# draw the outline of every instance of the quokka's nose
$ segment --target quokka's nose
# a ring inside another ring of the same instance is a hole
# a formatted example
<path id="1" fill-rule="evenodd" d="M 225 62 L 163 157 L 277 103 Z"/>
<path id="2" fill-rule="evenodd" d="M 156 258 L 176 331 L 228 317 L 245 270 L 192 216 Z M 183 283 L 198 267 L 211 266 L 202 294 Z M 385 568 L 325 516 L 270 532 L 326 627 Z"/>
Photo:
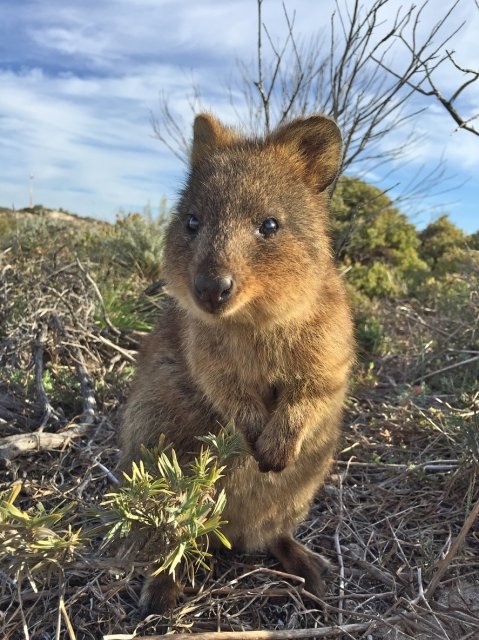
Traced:
<path id="1" fill-rule="evenodd" d="M 194 282 L 195 295 L 206 309 L 213 312 L 219 310 L 224 303 L 231 298 L 234 292 L 235 284 L 233 278 L 229 275 L 214 277 L 200 273 L 196 275 Z"/>

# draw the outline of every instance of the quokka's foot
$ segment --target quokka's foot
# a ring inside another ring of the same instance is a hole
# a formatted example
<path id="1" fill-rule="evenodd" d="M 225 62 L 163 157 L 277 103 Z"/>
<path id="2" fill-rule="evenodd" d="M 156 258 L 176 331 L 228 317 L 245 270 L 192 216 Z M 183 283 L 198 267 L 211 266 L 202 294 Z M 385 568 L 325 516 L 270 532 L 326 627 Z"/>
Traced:
<path id="1" fill-rule="evenodd" d="M 154 614 L 168 616 L 177 605 L 177 601 L 182 592 L 181 585 L 175 581 L 171 574 L 161 573 L 160 575 L 147 577 L 143 586 L 139 604 L 140 614 L 143 618 L 149 615 Z"/>
<path id="2" fill-rule="evenodd" d="M 269 547 L 270 552 L 279 560 L 284 568 L 287 572 L 298 576 L 304 578 L 305 582 L 305 589 L 318 597 L 324 597 L 325 585 L 324 580 L 332 571 L 334 567 L 328 560 L 320 555 L 309 550 L 302 544 L 297 541 L 291 536 L 285 535 L 277 539 Z"/>

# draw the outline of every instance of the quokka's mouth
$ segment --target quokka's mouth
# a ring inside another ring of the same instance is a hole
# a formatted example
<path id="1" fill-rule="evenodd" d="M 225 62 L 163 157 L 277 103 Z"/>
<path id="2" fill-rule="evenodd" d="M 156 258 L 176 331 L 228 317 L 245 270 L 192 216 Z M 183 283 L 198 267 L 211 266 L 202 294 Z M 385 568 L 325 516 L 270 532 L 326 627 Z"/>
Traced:
<path id="1" fill-rule="evenodd" d="M 209 300 L 203 301 L 199 300 L 195 298 L 195 302 L 198 307 L 204 312 L 208 313 L 210 315 L 219 317 L 226 314 L 229 305 L 225 304 L 219 306 L 212 304 Z"/>

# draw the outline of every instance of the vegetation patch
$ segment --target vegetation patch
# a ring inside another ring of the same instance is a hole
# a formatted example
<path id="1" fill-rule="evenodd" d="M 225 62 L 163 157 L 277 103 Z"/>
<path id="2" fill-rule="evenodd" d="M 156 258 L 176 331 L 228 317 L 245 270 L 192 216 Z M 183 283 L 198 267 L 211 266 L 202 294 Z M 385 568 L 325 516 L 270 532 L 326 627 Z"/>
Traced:
<path id="1" fill-rule="evenodd" d="M 328 556 L 339 569 L 327 582 L 324 599 L 311 597 L 298 579 L 287 575 L 266 556 L 222 556 L 210 567 L 205 534 L 221 537 L 222 477 L 225 457 L 245 454 L 235 436 L 206 440 L 202 454 L 189 468 L 179 467 L 173 451 L 163 442 L 133 467 L 120 487 L 116 428 L 142 338 L 153 324 L 161 291 L 161 257 L 164 222 L 147 216 L 122 216 L 114 226 L 51 219 L 45 214 L 0 213 L 0 390 L 0 446 L 1 636 L 11 638 L 63 637 L 92 639 L 117 634 L 140 637 L 164 629 L 165 621 L 157 617 L 138 619 L 138 598 L 147 555 L 156 570 L 173 571 L 186 556 L 191 579 L 169 624 L 176 633 L 267 629 L 294 634 L 295 630 L 316 629 L 330 636 L 340 624 L 354 637 L 472 638 L 479 624 L 477 566 L 479 542 L 473 525 L 478 512 L 479 428 L 479 269 L 477 235 L 466 236 L 443 217 L 420 233 L 374 188 L 347 177 L 338 187 L 338 216 L 334 223 L 336 246 L 356 314 L 358 360 L 346 413 L 344 435 L 334 471 L 298 534 L 304 543 Z M 125 536 L 133 527 L 142 529 L 145 543 L 135 550 L 127 546 Z M 371 199 L 380 210 L 367 214 Z M 158 551 L 154 556 L 144 551 L 151 545 Z"/>

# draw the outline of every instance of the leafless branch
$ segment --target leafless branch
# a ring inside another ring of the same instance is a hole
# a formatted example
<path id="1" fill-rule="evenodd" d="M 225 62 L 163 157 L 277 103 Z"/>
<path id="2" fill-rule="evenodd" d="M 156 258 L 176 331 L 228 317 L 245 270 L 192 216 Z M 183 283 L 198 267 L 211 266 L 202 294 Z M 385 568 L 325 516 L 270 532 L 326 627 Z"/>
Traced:
<path id="1" fill-rule="evenodd" d="M 297 640 L 313 638 L 329 638 L 341 636 L 345 634 L 357 633 L 367 631 L 379 626 L 394 623 L 404 619 L 404 616 L 391 616 L 391 617 L 365 623 L 350 624 L 319 627 L 312 629 L 300 629 L 257 631 L 220 631 L 188 634 L 190 633 L 179 633 L 174 636 L 179 640 L 185 640 L 192 638 L 198 640 Z M 163 640 L 164 636 L 158 635 L 148 636 L 149 640 Z M 146 636 L 137 636 L 139 640 L 146 639 Z M 111 636 L 112 640 L 116 636 Z"/>
<path id="2" fill-rule="evenodd" d="M 49 400 L 43 380 L 44 368 L 44 349 L 47 333 L 47 327 L 45 323 L 41 323 L 37 333 L 33 349 L 33 355 L 35 375 L 35 387 L 38 400 L 42 407 L 43 411 L 43 415 L 38 430 L 39 432 L 43 430 L 51 417 L 57 419 L 58 415 Z"/>
<path id="3" fill-rule="evenodd" d="M 446 49 L 447 42 L 463 28 L 464 23 L 441 40 L 440 44 L 431 50 L 433 39 L 446 23 L 457 6 L 459 1 L 455 1 L 442 18 L 434 26 L 425 42 L 422 46 L 418 46 L 416 33 L 419 22 L 420 12 L 416 16 L 411 34 L 406 34 L 403 28 L 399 34 L 399 39 L 409 52 L 411 57 L 410 70 L 406 75 L 406 82 L 409 87 L 423 96 L 435 98 L 444 108 L 456 123 L 459 129 L 463 129 L 479 136 L 479 129 L 470 124 L 475 119 L 479 117 L 479 113 L 467 118 L 460 113 L 455 104 L 456 100 L 462 95 L 464 91 L 479 79 L 479 71 L 459 65 L 453 57 L 454 52 Z M 455 70 L 468 77 L 458 85 L 457 89 L 447 98 L 439 88 L 433 74 L 448 60 Z M 380 67 L 398 80 L 405 77 L 405 71 L 395 71 L 391 63 L 387 63 L 381 59 L 374 59 Z M 475 6 L 479 9 L 477 1 Z"/>
<path id="4" fill-rule="evenodd" d="M 108 328 L 116 335 L 121 335 L 121 331 L 115 327 L 113 325 L 108 315 L 102 295 L 97 284 L 85 267 L 82 265 L 81 261 L 77 258 L 76 262 L 81 271 L 84 273 L 86 278 L 92 287 L 98 299 L 102 313 L 104 321 Z"/>
<path id="5" fill-rule="evenodd" d="M 0 464 L 4 465 L 20 455 L 34 451 L 39 451 L 61 449 L 68 445 L 74 439 L 86 435 L 91 429 L 91 422 L 85 422 L 74 425 L 70 425 L 57 433 L 39 432 L 24 434 L 17 434 L 0 439 Z"/>
<path id="6" fill-rule="evenodd" d="M 362 178 L 380 170 L 383 185 L 394 175 L 394 204 L 423 201 L 428 195 L 442 193 L 446 182 L 450 191 L 453 187 L 453 176 L 444 176 L 444 162 L 439 162 L 432 171 L 425 167 L 418 167 L 413 184 L 398 183 L 397 170 L 401 162 L 421 140 L 416 123 L 428 105 L 416 101 L 414 96 L 421 95 L 437 99 L 454 119 L 460 128 L 477 133 L 471 118 L 465 118 L 458 103 L 478 77 L 478 72 L 458 64 L 449 45 L 465 25 L 453 23 L 459 0 L 449 3 L 440 17 L 425 32 L 423 27 L 429 0 L 397 6 L 391 14 L 392 0 L 357 0 L 347 3 L 336 0 L 335 9 L 330 19 L 329 33 L 320 31 L 308 42 L 297 35 L 294 13 L 289 13 L 284 4 L 284 34 L 279 44 L 264 21 L 262 0 L 256 0 L 256 40 L 255 65 L 239 62 L 239 79 L 229 89 L 230 104 L 242 124 L 256 133 L 270 130 L 287 120 L 314 112 L 325 113 L 335 118 L 343 132 L 343 172 Z M 186 127 L 177 120 L 167 100 L 163 98 L 158 119 L 154 121 L 155 134 L 182 160 L 187 159 L 189 141 L 185 136 Z M 448 98 L 437 87 L 437 73 L 449 64 L 455 74 L 466 76 Z M 392 64 L 400 52 L 403 63 L 399 71 Z M 189 104 L 193 111 L 197 102 Z"/>

